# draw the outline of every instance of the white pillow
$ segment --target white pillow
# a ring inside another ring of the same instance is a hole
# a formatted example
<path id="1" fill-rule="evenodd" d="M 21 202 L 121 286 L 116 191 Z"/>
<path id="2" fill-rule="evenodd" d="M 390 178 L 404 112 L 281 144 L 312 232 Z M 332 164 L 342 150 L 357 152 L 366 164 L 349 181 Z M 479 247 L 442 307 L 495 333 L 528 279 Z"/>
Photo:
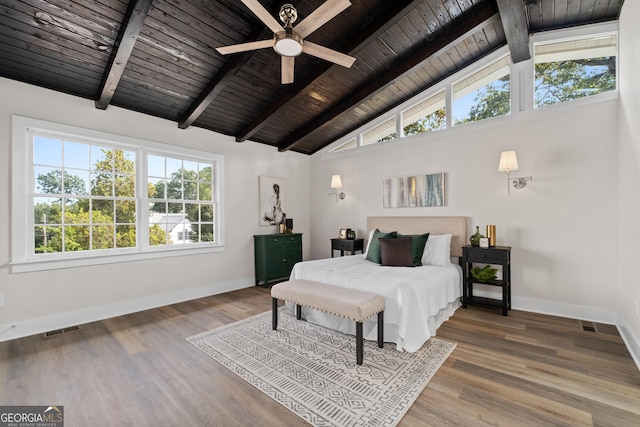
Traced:
<path id="1" fill-rule="evenodd" d="M 451 264 L 450 255 L 452 234 L 436 235 L 432 235 L 430 234 L 424 249 L 422 260 L 422 265 L 428 265 L 445 266 Z"/>
<path id="2" fill-rule="evenodd" d="M 367 254 L 370 246 L 373 235 L 375 231 L 375 229 L 373 230 L 371 230 L 368 236 L 367 244 L 366 249 L 364 252 L 364 254 Z"/>

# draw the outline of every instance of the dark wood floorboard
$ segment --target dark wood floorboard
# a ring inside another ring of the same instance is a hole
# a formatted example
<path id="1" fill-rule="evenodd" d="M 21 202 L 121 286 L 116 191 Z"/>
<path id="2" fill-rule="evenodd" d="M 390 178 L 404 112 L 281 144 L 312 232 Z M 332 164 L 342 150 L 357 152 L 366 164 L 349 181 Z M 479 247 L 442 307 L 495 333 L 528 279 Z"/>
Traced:
<path id="1" fill-rule="evenodd" d="M 45 338 L 40 335 L 0 343 L 0 405 L 64 405 L 66 426 L 300 426 L 306 423 L 187 342 L 185 338 L 271 309 L 271 300 L 268 289 L 255 287 L 82 325 L 79 330 Z M 401 426 L 640 426 L 640 374 L 615 327 L 513 310 L 505 318 L 496 310 L 471 307 L 460 310 L 438 330 L 438 338 L 458 343 L 457 347 L 400 422 Z"/>

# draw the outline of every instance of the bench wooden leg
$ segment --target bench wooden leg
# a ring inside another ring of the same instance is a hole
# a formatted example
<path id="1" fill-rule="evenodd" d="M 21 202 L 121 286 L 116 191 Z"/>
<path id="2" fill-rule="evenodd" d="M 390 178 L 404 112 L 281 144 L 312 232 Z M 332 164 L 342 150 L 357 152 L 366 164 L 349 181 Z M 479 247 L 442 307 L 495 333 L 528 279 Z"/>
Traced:
<path id="1" fill-rule="evenodd" d="M 272 329 L 275 330 L 277 329 L 278 321 L 278 299 L 276 298 L 272 298 Z"/>
<path id="2" fill-rule="evenodd" d="M 363 322 L 356 322 L 356 353 L 357 365 L 362 365 L 363 361 Z"/>
<path id="3" fill-rule="evenodd" d="M 300 320 L 301 318 L 301 305 L 297 304 L 296 305 L 296 316 L 297 320 Z"/>
<path id="4" fill-rule="evenodd" d="M 382 311 L 378 313 L 378 346 L 379 348 L 383 348 L 384 342 L 384 311 Z"/>

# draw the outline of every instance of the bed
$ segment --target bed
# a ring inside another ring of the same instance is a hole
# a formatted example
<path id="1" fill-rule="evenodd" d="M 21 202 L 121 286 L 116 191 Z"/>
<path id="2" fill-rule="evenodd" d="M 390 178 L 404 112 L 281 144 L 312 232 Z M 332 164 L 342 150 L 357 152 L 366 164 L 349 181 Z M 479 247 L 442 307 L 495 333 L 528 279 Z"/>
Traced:
<path id="1" fill-rule="evenodd" d="M 398 350 L 413 352 L 418 350 L 445 320 L 449 318 L 459 306 L 462 293 L 462 271 L 457 262 L 449 262 L 449 257 L 461 257 L 466 235 L 466 217 L 431 216 L 427 217 L 367 217 L 368 237 L 372 230 L 395 231 L 404 234 L 414 234 L 431 233 L 425 250 L 436 250 L 441 238 L 432 236 L 451 235 L 450 253 L 444 255 L 438 252 L 435 257 L 448 262 L 436 262 L 444 265 L 424 265 L 420 267 L 388 267 L 366 260 L 366 251 L 359 255 L 300 262 L 295 265 L 291 274 L 291 279 L 303 279 L 372 292 L 382 295 L 385 300 L 384 341 L 395 343 Z M 303 308 L 302 315 L 307 321 L 355 335 L 354 323 L 346 319 L 309 309 Z M 377 337 L 377 327 L 376 318 L 364 322 L 364 339 L 376 341 Z"/>

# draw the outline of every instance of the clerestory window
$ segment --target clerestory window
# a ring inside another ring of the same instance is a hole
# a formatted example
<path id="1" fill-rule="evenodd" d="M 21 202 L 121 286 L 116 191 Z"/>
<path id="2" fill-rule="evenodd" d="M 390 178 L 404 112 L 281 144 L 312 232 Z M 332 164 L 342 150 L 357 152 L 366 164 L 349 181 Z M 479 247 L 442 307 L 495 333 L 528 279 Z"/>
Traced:
<path id="1" fill-rule="evenodd" d="M 548 43 L 542 43 L 534 45 L 534 104 L 535 108 L 561 103 L 585 97 L 616 90 L 617 38 L 615 34 L 590 37 L 585 37 Z"/>

